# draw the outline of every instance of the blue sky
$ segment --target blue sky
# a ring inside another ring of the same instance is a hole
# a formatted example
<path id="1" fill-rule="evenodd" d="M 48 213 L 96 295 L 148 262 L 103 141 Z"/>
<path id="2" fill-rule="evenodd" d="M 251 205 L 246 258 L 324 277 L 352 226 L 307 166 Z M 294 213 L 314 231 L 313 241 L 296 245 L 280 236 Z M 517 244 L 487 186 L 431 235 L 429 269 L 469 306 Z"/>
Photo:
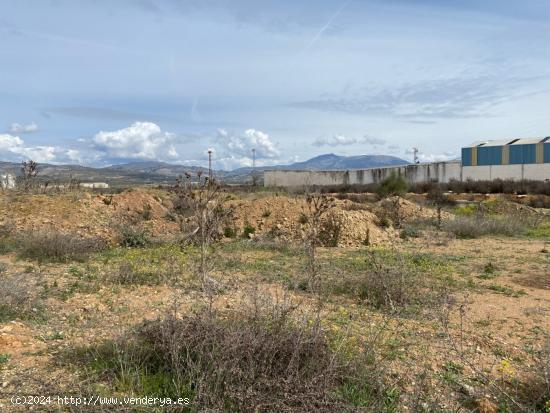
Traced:
<path id="1" fill-rule="evenodd" d="M 480 139 L 550 136 L 550 2 L 543 0 L 359 0 L 275 1 L 231 0 L 71 0 L 0 1 L 0 160 L 14 161 L 31 158 L 49 163 L 77 163 L 100 166 L 130 161 L 151 160 L 204 165 L 208 148 L 214 150 L 216 168 L 232 168 L 251 164 L 251 148 L 256 148 L 259 164 L 287 163 L 330 152 L 346 155 L 367 154 L 391 154 L 409 159 L 412 146 L 420 148 L 422 161 L 457 157 L 461 146 Z"/>

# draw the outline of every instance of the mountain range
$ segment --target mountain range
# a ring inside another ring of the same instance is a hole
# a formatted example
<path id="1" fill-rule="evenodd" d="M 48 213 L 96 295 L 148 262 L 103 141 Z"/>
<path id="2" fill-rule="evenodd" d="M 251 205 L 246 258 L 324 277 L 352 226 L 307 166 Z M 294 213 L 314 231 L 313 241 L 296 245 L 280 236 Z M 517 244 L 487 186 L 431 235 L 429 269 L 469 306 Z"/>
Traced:
<path id="1" fill-rule="evenodd" d="M 176 177 L 187 172 L 195 173 L 200 170 L 207 170 L 203 167 L 178 165 L 155 161 L 143 161 L 116 165 L 100 168 L 96 168 L 77 165 L 61 165 L 39 164 L 39 176 L 59 181 L 66 180 L 71 177 L 84 182 L 106 182 L 113 186 L 148 184 L 160 184 L 174 182 Z M 407 165 L 408 161 L 393 156 L 379 155 L 341 156 L 333 154 L 324 154 L 302 162 L 298 162 L 286 165 L 277 165 L 257 167 L 256 171 L 273 170 L 326 170 L 349 169 L 361 169 L 379 167 Z M 214 174 L 225 182 L 232 183 L 243 183 L 250 180 L 252 167 L 242 167 L 230 171 L 214 170 Z M 19 163 L 0 162 L 0 172 L 18 173 L 20 167 Z"/>

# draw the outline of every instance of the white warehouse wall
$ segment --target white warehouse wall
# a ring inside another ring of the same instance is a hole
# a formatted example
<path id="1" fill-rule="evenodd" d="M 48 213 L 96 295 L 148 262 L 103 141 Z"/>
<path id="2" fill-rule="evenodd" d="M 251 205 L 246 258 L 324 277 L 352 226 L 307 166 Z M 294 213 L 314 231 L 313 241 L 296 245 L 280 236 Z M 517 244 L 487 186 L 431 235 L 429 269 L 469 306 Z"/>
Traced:
<path id="1" fill-rule="evenodd" d="M 393 173 L 403 176 L 409 183 L 432 182 L 447 183 L 452 180 L 491 180 L 495 179 L 532 180 L 550 180 L 550 164 L 495 165 L 491 166 L 462 166 L 460 161 L 450 161 L 393 167 L 375 168 L 356 170 L 319 171 L 276 170 L 264 172 L 264 186 L 294 187 L 315 186 L 333 186 L 353 184 L 359 185 L 377 183 L 382 181 Z"/>
<path id="2" fill-rule="evenodd" d="M 445 183 L 451 180 L 461 180 L 461 164 L 457 161 L 451 162 L 441 162 L 422 164 L 414 164 L 397 167 L 389 167 L 352 170 L 322 171 L 273 170 L 264 172 L 264 186 L 271 186 L 290 187 L 344 185 L 353 184 L 361 185 L 381 182 L 393 173 L 403 176 L 409 183 L 426 182 L 432 181 Z"/>

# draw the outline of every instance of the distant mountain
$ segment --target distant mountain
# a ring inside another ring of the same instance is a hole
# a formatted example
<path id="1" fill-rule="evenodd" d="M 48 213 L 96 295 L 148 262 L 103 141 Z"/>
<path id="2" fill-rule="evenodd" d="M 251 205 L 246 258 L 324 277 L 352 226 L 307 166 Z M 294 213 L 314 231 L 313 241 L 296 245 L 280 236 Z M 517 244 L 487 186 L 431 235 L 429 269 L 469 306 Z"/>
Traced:
<path id="1" fill-rule="evenodd" d="M 343 169 L 360 169 L 393 166 L 397 166 L 409 164 L 410 162 L 393 156 L 383 155 L 370 155 L 348 156 L 340 156 L 333 154 L 326 154 L 315 157 L 303 162 L 299 162 L 284 166 L 278 169 L 330 170 Z"/>
<path id="2" fill-rule="evenodd" d="M 162 184 L 173 183 L 176 177 L 187 172 L 195 173 L 200 170 L 205 171 L 204 167 L 177 165 L 154 161 L 147 161 L 143 162 L 134 162 L 101 168 L 95 168 L 76 165 L 61 165 L 39 164 L 39 175 L 42 179 L 67 180 L 70 176 L 83 182 L 106 182 L 113 186 L 148 184 Z M 279 165 L 258 167 L 256 171 L 273 170 L 326 170 L 349 169 L 360 169 L 380 167 L 405 165 L 410 163 L 394 156 L 378 155 L 340 156 L 333 154 L 325 154 L 310 159 L 306 161 L 293 163 L 288 165 Z M 213 174 L 227 183 L 241 183 L 250 181 L 252 168 L 246 167 L 228 171 L 215 170 Z M 20 163 L 0 162 L 0 172 L 19 173 Z"/>
<path id="3" fill-rule="evenodd" d="M 256 169 L 261 171 L 266 170 L 330 170 L 353 169 L 361 169 L 392 166 L 397 166 L 410 164 L 411 163 L 398 157 L 383 155 L 341 156 L 333 154 L 323 154 L 302 162 L 298 162 L 286 165 L 278 165 L 259 167 Z M 239 168 L 227 173 L 230 175 L 238 173 L 250 173 L 253 168 L 247 167 L 245 168 Z"/>

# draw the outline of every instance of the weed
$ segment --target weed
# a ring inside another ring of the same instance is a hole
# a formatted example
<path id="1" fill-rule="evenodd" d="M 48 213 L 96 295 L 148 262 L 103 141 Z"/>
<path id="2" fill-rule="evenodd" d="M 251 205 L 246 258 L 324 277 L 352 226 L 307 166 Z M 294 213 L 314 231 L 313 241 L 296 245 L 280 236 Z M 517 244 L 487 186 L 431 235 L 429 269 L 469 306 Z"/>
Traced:
<path id="1" fill-rule="evenodd" d="M 251 235 L 255 234 L 256 230 L 256 228 L 249 223 L 245 221 L 245 225 L 243 229 L 242 236 L 244 238 L 251 238 Z"/>
<path id="2" fill-rule="evenodd" d="M 532 227 L 533 222 L 525 216 L 506 216 L 502 217 L 490 216 L 483 214 L 476 213 L 472 215 L 459 215 L 443 224 L 443 229 L 454 234 L 460 238 L 475 238 L 488 235 L 494 235 L 517 236 L 525 234 L 528 229 Z"/>
<path id="3" fill-rule="evenodd" d="M 151 244 L 150 238 L 146 231 L 135 226 L 125 226 L 121 228 L 119 236 L 119 244 L 125 247 L 142 248 L 146 247 Z"/>
<path id="4" fill-rule="evenodd" d="M 496 276 L 495 271 L 496 273 L 496 269 L 492 262 L 488 262 L 483 268 L 483 271 L 479 278 L 486 280 L 495 278 Z"/>
<path id="5" fill-rule="evenodd" d="M 72 260 L 84 260 L 88 255 L 105 249 L 106 245 L 105 241 L 100 238 L 83 238 L 79 236 L 71 234 L 66 234 L 52 230 L 41 230 L 43 231 L 21 233 L 16 237 L 17 248 L 20 256 L 29 259 L 34 259 L 39 262 L 46 261 L 66 262 Z"/>
<path id="6" fill-rule="evenodd" d="M 414 226 L 408 226 L 403 229 L 402 229 L 400 233 L 400 239 L 418 238 L 420 237 L 422 233 L 421 233 L 420 229 Z"/>
<path id="7" fill-rule="evenodd" d="M 104 279 L 108 282 L 113 284 L 128 285 L 148 285 L 173 284 L 181 279 L 188 261 L 187 254 L 183 252 L 179 246 L 175 245 L 165 245 L 147 249 L 119 251 L 120 255 L 116 256 L 112 258 L 113 264 L 106 273 Z"/>
<path id="8" fill-rule="evenodd" d="M 11 358 L 11 355 L 6 353 L 0 353 L 0 368 L 4 365 L 8 363 Z"/>
<path id="9" fill-rule="evenodd" d="M 42 301 L 38 295 L 36 295 L 37 288 L 35 279 L 25 274 L 20 274 L 13 277 L 3 277 L 3 291 L 0 297 L 0 322 L 4 322 L 16 319 L 29 320 L 34 320 L 39 321 L 44 318 L 44 306 Z"/>
<path id="10" fill-rule="evenodd" d="M 234 238 L 237 236 L 237 232 L 235 228 L 233 227 L 225 227 L 224 230 L 224 237 L 229 238 Z"/>
<path id="11" fill-rule="evenodd" d="M 492 284 L 487 286 L 488 289 L 492 291 L 512 297 L 518 298 L 519 297 L 526 294 L 527 293 L 523 290 L 513 290 L 515 289 L 509 287 L 496 284 Z"/>
<path id="12" fill-rule="evenodd" d="M 152 217 L 152 208 L 150 204 L 149 203 L 145 203 L 141 212 L 141 216 L 144 221 L 149 221 Z"/>

